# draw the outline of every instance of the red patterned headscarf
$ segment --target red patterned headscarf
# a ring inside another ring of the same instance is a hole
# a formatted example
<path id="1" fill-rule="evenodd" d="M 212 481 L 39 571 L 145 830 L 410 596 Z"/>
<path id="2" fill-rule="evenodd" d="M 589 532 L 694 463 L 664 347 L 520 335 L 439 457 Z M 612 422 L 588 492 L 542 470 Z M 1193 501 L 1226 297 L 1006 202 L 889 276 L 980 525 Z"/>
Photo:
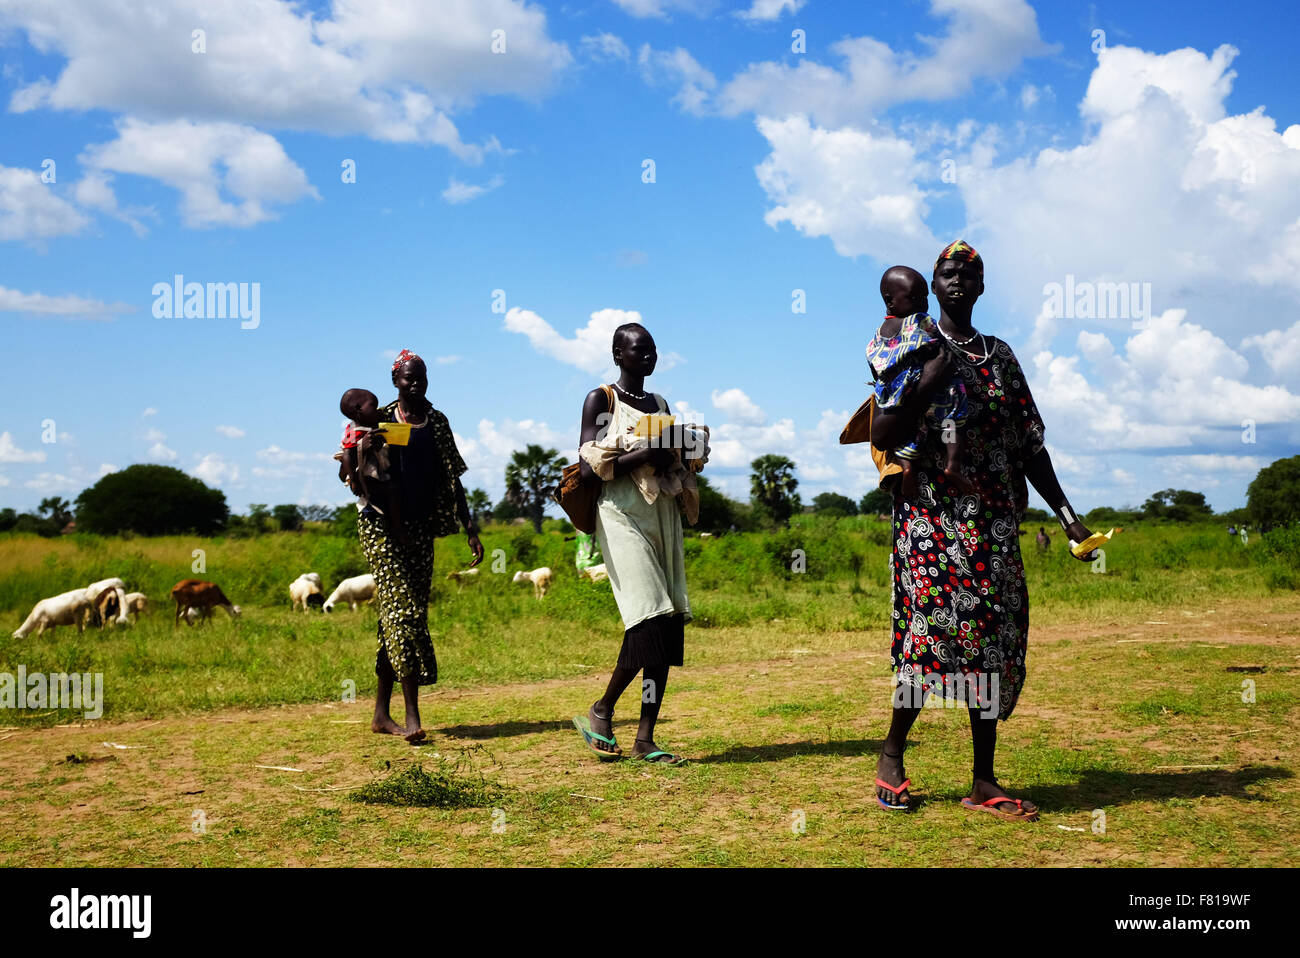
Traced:
<path id="1" fill-rule="evenodd" d="M 402 349 L 394 361 L 392 368 L 394 373 L 404 364 L 411 361 L 418 361 L 423 364 L 422 358 L 406 349 Z"/>
<path id="2" fill-rule="evenodd" d="M 958 239 L 946 246 L 941 252 L 935 262 L 934 267 L 936 271 L 944 260 L 951 259 L 970 263 L 974 266 L 983 274 L 983 262 L 978 252 L 963 240 Z"/>

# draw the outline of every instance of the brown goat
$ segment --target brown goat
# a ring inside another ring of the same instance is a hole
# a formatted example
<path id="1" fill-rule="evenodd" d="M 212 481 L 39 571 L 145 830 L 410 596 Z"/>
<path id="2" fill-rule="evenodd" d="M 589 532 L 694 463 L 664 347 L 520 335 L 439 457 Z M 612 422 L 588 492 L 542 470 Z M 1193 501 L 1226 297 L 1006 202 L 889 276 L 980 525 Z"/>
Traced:
<path id="1" fill-rule="evenodd" d="M 185 609 L 192 607 L 200 611 L 206 620 L 213 607 L 223 607 L 233 619 L 241 613 L 240 607 L 231 603 L 217 584 L 195 579 L 187 579 L 177 583 L 171 591 L 171 597 L 176 604 L 174 628 L 184 617 L 188 626 L 192 624 L 185 615 Z"/>

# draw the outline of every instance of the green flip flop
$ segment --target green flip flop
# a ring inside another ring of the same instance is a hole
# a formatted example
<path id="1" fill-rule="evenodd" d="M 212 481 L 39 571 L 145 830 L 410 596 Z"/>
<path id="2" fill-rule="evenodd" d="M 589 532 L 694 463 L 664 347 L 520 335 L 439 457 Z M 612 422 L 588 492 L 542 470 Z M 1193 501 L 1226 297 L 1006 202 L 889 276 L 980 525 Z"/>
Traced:
<path id="1" fill-rule="evenodd" d="M 584 716 L 575 716 L 572 721 L 582 735 L 585 745 L 603 761 L 611 761 L 622 757 L 622 751 L 614 737 L 605 737 L 593 731 L 590 727 L 589 720 Z M 603 749 L 596 745 L 597 740 L 613 748 L 613 750 Z"/>
<path id="2" fill-rule="evenodd" d="M 684 756 L 680 756 L 661 750 L 657 750 L 642 755 L 632 754 L 634 759 L 656 764 L 662 764 L 670 766 L 678 766 L 688 761 Z"/>

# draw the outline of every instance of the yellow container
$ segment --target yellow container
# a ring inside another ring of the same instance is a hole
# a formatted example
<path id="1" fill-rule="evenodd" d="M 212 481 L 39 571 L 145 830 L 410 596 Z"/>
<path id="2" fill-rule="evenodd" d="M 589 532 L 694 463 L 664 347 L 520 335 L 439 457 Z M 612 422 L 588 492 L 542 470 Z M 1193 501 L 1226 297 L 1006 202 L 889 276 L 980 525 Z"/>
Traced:
<path id="1" fill-rule="evenodd" d="M 1110 540 L 1117 530 L 1112 528 L 1109 532 L 1103 533 L 1094 533 L 1082 542 L 1076 544 L 1072 542 L 1071 551 L 1076 557 L 1083 557 Z"/>
<path id="2" fill-rule="evenodd" d="M 652 439 L 657 439 L 664 429 L 671 427 L 675 421 L 675 416 L 656 413 L 643 415 L 637 422 L 634 432 L 634 436 Z"/>
<path id="3" fill-rule="evenodd" d="M 412 426 L 408 423 L 386 422 L 379 425 L 386 441 L 393 445 L 403 446 L 408 445 Z"/>

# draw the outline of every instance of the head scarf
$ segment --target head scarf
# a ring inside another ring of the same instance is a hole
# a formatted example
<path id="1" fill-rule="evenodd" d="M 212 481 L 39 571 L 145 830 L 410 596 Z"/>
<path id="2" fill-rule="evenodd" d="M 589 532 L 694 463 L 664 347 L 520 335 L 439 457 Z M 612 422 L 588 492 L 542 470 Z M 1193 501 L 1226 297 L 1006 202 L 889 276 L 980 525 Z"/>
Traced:
<path id="1" fill-rule="evenodd" d="M 399 367 L 408 362 L 415 361 L 423 362 L 422 358 L 406 349 L 402 349 L 394 361 L 392 368 L 393 372 L 397 371 Z"/>
<path id="2" fill-rule="evenodd" d="M 978 252 L 963 240 L 958 239 L 946 246 L 941 252 L 935 262 L 934 267 L 935 272 L 944 260 L 951 259 L 970 263 L 978 269 L 981 275 L 983 274 L 983 262 Z"/>

